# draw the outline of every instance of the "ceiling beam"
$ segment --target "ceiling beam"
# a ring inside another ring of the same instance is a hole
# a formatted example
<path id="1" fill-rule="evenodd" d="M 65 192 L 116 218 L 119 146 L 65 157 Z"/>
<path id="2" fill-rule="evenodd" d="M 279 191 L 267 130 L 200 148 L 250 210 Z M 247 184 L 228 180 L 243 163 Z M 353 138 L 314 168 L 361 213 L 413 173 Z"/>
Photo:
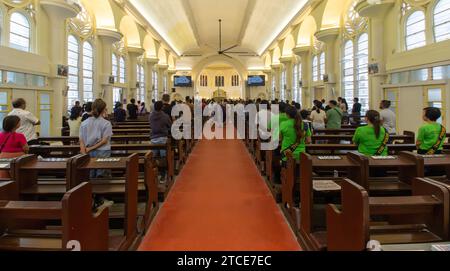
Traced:
<path id="1" fill-rule="evenodd" d="M 185 12 L 192 30 L 198 46 L 200 47 L 202 43 L 201 37 L 199 34 L 197 26 L 197 21 L 196 23 L 195 17 L 193 13 L 191 5 L 189 0 L 184 0 L 180 2 L 182 2 L 183 8 Z"/>
<path id="2" fill-rule="evenodd" d="M 238 44 L 241 45 L 249 24 L 251 18 L 255 9 L 254 9 L 256 4 L 256 0 L 249 0 L 245 11 L 245 16 L 243 20 L 242 24 L 238 38 Z"/>

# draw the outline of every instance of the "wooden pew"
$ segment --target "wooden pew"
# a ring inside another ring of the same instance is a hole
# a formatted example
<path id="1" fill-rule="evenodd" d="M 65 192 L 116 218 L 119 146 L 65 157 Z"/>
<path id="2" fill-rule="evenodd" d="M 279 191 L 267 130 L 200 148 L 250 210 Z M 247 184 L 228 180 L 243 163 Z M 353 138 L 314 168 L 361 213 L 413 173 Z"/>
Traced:
<path id="1" fill-rule="evenodd" d="M 449 192 L 442 185 L 422 179 L 417 178 L 412 181 L 412 196 L 398 197 L 369 197 L 364 188 L 348 180 L 344 180 L 341 184 L 342 190 L 342 208 L 332 204 L 327 206 L 327 247 L 329 251 L 344 250 L 363 251 L 369 240 L 376 240 L 383 244 L 400 244 L 413 243 L 436 242 L 448 240 L 449 228 Z M 388 223 L 383 225 L 371 224 L 372 216 L 388 216 Z"/>
<path id="2" fill-rule="evenodd" d="M 100 195 L 116 196 L 113 199 L 123 199 L 124 206 L 115 215 L 112 210 L 109 216 L 120 218 L 124 217 L 122 227 L 124 231 L 120 234 L 114 234 L 110 235 L 110 242 L 109 244 L 110 250 L 127 250 L 136 245 L 136 242 L 139 238 L 137 229 L 138 213 L 138 185 L 139 157 L 136 153 L 126 158 L 117 158 L 119 161 L 103 161 L 96 158 L 91 158 L 87 155 L 80 155 L 71 160 L 71 170 L 69 179 L 70 186 L 72 187 L 77 185 L 85 180 L 89 180 L 97 187 L 93 194 Z M 119 170 L 124 172 L 125 182 L 113 183 L 99 179 L 90 179 L 89 175 L 91 170 L 100 170 L 98 169 L 113 170 Z"/>
<path id="3" fill-rule="evenodd" d="M 343 141 L 347 141 L 351 142 L 354 135 L 350 134 L 328 134 L 320 135 L 316 134 L 312 136 L 312 142 L 315 143 L 318 141 L 331 141 L 336 142 Z M 394 141 L 402 141 L 404 145 L 405 144 L 415 144 L 415 134 L 412 132 L 405 131 L 403 135 L 394 135 L 390 136 L 390 140 Z"/>
<path id="4" fill-rule="evenodd" d="M 112 156 L 123 156 L 124 154 L 137 153 L 144 155 L 147 151 L 156 150 L 166 150 L 167 156 L 166 158 L 167 162 L 167 168 L 169 180 L 168 183 L 173 182 L 175 175 L 174 166 L 175 168 L 174 153 L 172 147 L 170 139 L 167 144 L 113 144 L 111 147 L 112 152 Z M 54 145 L 50 146 L 38 145 L 30 146 L 30 153 L 36 154 L 40 154 L 45 153 L 48 158 L 48 156 L 55 157 L 62 157 L 62 158 L 74 156 L 80 153 L 80 149 L 79 145 L 68 145 L 58 146 Z M 141 159 L 141 165 L 143 162 Z"/>
<path id="5" fill-rule="evenodd" d="M 81 251 L 104 251 L 108 249 L 108 209 L 104 208 L 95 214 L 92 214 L 92 193 L 91 185 L 85 182 L 65 193 L 61 201 L 44 202 L 38 201 L 20 201 L 2 200 L 0 197 L 0 229 L 8 229 L 7 231 L 3 230 L 0 235 L 0 250 L 29 250 L 39 251 L 46 250 L 71 250 L 70 241 L 79 241 Z M 35 229 L 21 228 L 18 222 L 24 220 L 56 220 L 61 221 L 61 231 L 51 231 L 46 228 L 40 229 Z"/>

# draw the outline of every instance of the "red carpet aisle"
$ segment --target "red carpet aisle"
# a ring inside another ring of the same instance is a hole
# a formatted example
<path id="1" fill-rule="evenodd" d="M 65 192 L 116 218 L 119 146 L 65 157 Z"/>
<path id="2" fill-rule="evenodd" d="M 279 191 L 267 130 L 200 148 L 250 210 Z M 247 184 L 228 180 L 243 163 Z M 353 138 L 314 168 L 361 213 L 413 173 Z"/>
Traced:
<path id="1" fill-rule="evenodd" d="M 212 250 L 239 251 L 277 251 L 300 250 L 298 243 L 271 195 L 267 187 L 248 154 L 242 142 L 237 140 L 216 140 L 212 141 L 202 140 L 198 144 L 184 168 L 168 198 L 143 241 L 139 250 L 162 251 L 208 251 Z"/>

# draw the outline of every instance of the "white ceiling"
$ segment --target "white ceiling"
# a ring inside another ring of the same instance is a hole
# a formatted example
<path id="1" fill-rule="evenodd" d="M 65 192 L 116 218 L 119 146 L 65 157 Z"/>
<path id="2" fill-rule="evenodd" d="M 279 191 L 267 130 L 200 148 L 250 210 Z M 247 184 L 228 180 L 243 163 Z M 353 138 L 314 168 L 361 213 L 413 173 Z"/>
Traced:
<path id="1" fill-rule="evenodd" d="M 256 55 L 261 54 L 273 41 L 307 2 L 307 0 L 163 0 L 128 0 L 143 15 L 149 23 L 179 55 L 202 55 L 194 57 L 183 57 L 177 61 L 177 66 L 192 67 L 197 62 L 207 56 L 216 54 L 219 49 L 218 24 L 218 19 L 222 19 L 222 50 L 237 44 L 241 45 L 230 51 L 246 52 Z M 263 66 L 261 58 L 253 56 L 242 56 L 242 54 L 230 54 L 234 57 L 240 59 L 246 67 Z"/>

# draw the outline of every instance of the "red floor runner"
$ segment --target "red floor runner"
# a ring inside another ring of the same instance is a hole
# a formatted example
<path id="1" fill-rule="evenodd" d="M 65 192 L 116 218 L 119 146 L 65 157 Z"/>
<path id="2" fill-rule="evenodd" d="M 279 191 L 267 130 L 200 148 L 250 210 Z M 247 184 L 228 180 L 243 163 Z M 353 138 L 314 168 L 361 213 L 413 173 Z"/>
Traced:
<path id="1" fill-rule="evenodd" d="M 237 140 L 202 140 L 197 145 L 178 178 L 176 183 L 138 250 L 149 251 L 295 251 L 300 249 L 296 239 L 263 180 L 241 141 Z"/>

